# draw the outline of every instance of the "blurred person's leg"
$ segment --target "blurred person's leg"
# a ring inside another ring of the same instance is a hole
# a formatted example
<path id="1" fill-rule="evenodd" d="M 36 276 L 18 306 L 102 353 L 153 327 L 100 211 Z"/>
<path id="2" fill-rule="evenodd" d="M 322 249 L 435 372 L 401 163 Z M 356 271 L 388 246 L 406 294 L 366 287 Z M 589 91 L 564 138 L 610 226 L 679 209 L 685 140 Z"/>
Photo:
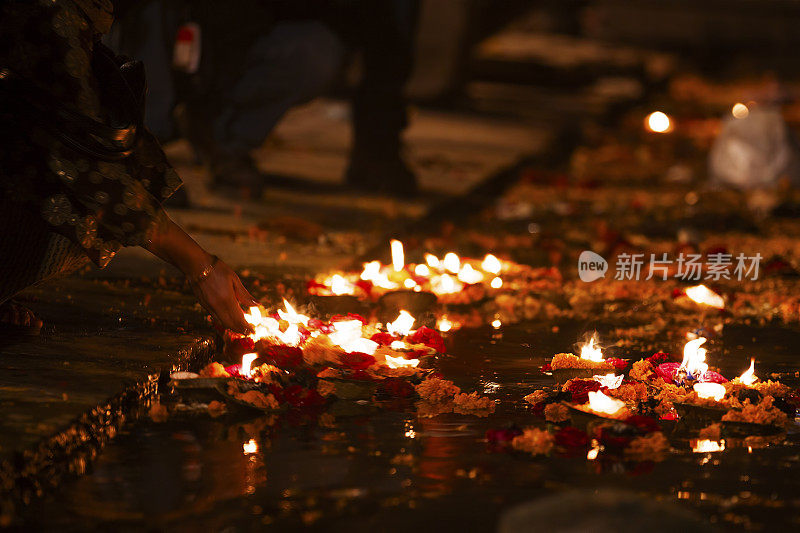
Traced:
<path id="1" fill-rule="evenodd" d="M 137 4 L 116 14 L 117 18 L 115 26 L 110 37 L 114 41 L 108 44 L 118 53 L 132 57 L 144 63 L 148 86 L 148 91 L 145 106 L 145 126 L 162 142 L 172 139 L 177 134 L 172 113 L 176 100 L 171 61 L 176 25 L 174 19 L 174 9 L 170 9 L 171 5 L 161 0 L 153 0 Z"/>
<path id="2" fill-rule="evenodd" d="M 291 107 L 319 96 L 338 74 L 344 54 L 344 47 L 334 33 L 323 23 L 315 21 L 285 21 L 274 24 L 267 34 L 258 38 L 248 51 L 243 72 L 226 94 L 218 112 L 211 121 L 211 139 L 213 143 L 211 162 L 214 186 L 234 186 L 263 180 L 250 155 L 251 150 L 261 145 L 280 119 Z"/>
<path id="3" fill-rule="evenodd" d="M 354 143 L 347 173 L 347 182 L 356 188 L 383 192 L 403 196 L 411 196 L 417 193 L 416 178 L 401 157 L 402 133 L 407 124 L 407 107 L 403 92 L 413 64 L 414 42 L 419 2 L 415 0 L 391 0 L 376 2 L 368 0 L 357 4 L 353 20 L 348 25 L 363 53 L 364 72 L 353 102 Z"/>

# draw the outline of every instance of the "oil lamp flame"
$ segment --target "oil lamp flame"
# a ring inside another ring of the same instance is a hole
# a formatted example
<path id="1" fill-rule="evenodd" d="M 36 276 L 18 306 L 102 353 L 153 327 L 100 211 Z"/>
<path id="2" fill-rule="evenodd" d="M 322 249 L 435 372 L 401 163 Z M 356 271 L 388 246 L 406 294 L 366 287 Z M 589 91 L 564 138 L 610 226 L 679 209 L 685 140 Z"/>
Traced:
<path id="1" fill-rule="evenodd" d="M 719 309 L 724 309 L 725 305 L 724 300 L 721 296 L 702 284 L 696 286 L 690 287 L 685 290 L 685 295 L 698 304 L 705 305 Z"/>
<path id="2" fill-rule="evenodd" d="M 624 378 L 623 374 L 618 376 L 612 373 L 604 375 L 594 375 L 593 380 L 601 384 L 601 386 L 605 387 L 611 390 L 619 388 Z"/>
<path id="3" fill-rule="evenodd" d="M 448 274 L 442 274 L 441 276 L 437 276 L 432 280 L 431 287 L 432 291 L 436 294 L 451 294 L 459 292 L 464 287 L 461 283 Z"/>
<path id="4" fill-rule="evenodd" d="M 373 280 L 380 275 L 381 265 L 379 261 L 375 260 L 364 264 L 363 266 L 363 270 L 360 276 L 362 280 L 369 281 Z"/>
<path id="5" fill-rule="evenodd" d="M 376 342 L 362 337 L 362 329 L 363 323 L 359 320 L 347 320 L 343 321 L 337 321 L 332 324 L 334 331 L 328 335 L 331 342 L 341 347 L 345 352 L 352 353 L 364 353 L 368 355 L 373 355 L 379 346 Z"/>
<path id="6" fill-rule="evenodd" d="M 671 120 L 668 115 L 660 111 L 656 111 L 649 114 L 646 119 L 645 123 L 648 130 L 657 133 L 664 133 L 669 132 L 672 128 Z"/>
<path id="7" fill-rule="evenodd" d="M 716 441 L 708 439 L 698 439 L 695 441 L 693 441 L 692 451 L 695 453 L 708 453 L 724 451 L 725 449 L 725 440 Z"/>
<path id="8" fill-rule="evenodd" d="M 390 368 L 394 369 L 401 368 L 413 368 L 418 366 L 420 362 L 419 359 L 407 359 L 400 357 L 394 357 L 387 355 L 385 357 L 386 365 Z"/>
<path id="9" fill-rule="evenodd" d="M 403 243 L 401 241 L 393 239 L 390 242 L 392 261 L 393 268 L 395 272 L 399 272 L 403 270 L 405 263 Z"/>
<path id="10" fill-rule="evenodd" d="M 450 331 L 453 327 L 453 323 L 448 319 L 446 315 L 445 315 L 438 321 L 437 328 L 440 332 L 445 332 Z"/>
<path id="11" fill-rule="evenodd" d="M 693 387 L 699 398 L 706 399 L 713 399 L 714 401 L 718 401 L 722 400 L 726 393 L 725 387 L 721 384 L 709 382 L 695 383 Z"/>
<path id="12" fill-rule="evenodd" d="M 429 276 L 430 274 L 430 270 L 428 266 L 424 264 L 417 264 L 414 269 L 414 274 L 418 276 L 425 277 Z"/>
<path id="13" fill-rule="evenodd" d="M 501 263 L 497 257 L 491 254 L 487 254 L 482 262 L 481 267 L 484 271 L 496 275 L 494 276 L 498 275 L 501 271 L 502 266 Z"/>
<path id="14" fill-rule="evenodd" d="M 258 353 L 247 353 L 242 356 L 242 360 L 240 368 L 240 374 L 245 377 L 250 378 L 251 376 L 251 368 L 253 361 L 258 358 Z"/>
<path id="15" fill-rule="evenodd" d="M 499 289 L 503 286 L 503 282 L 501 278 L 499 277 L 494 277 L 490 283 L 491 288 L 495 289 Z"/>
<path id="16" fill-rule="evenodd" d="M 708 366 L 705 362 L 707 350 L 699 347 L 706 342 L 706 338 L 702 337 L 688 341 L 684 347 L 683 354 L 683 360 L 678 370 L 685 370 L 692 378 L 697 379 L 703 375 L 708 370 Z"/>
<path id="17" fill-rule="evenodd" d="M 440 261 L 437 256 L 429 253 L 424 254 L 424 258 L 428 267 L 435 269 L 440 269 Z"/>
<path id="18" fill-rule="evenodd" d="M 468 264 L 464 264 L 459 271 L 457 276 L 458 280 L 464 283 L 469 284 L 474 284 L 479 283 L 483 280 L 484 276 L 479 271 L 475 270 L 472 266 Z"/>
<path id="19" fill-rule="evenodd" d="M 756 382 L 758 378 L 754 375 L 754 358 L 751 358 L 751 364 L 748 370 L 743 373 L 739 378 L 740 382 L 747 386 L 752 386 Z"/>
<path id="20" fill-rule="evenodd" d="M 445 255 L 443 262 L 443 265 L 446 270 L 454 274 L 458 274 L 460 270 L 460 259 L 458 255 L 452 252 L 450 252 Z"/>
<path id="21" fill-rule="evenodd" d="M 353 294 L 354 290 L 352 284 L 346 279 L 342 276 L 338 274 L 334 274 L 330 280 L 330 286 L 331 292 L 335 295 L 340 295 Z"/>
<path id="22" fill-rule="evenodd" d="M 581 347 L 581 351 L 580 358 L 588 360 L 595 362 L 599 362 L 603 361 L 603 355 L 601 349 L 597 343 L 598 339 L 595 333 L 590 339 L 588 343 L 586 343 Z"/>
<path id="23" fill-rule="evenodd" d="M 415 318 L 405 310 L 401 310 L 400 313 L 395 321 L 386 324 L 388 332 L 394 334 L 402 336 L 408 335 L 411 331 L 415 321 Z"/>
<path id="24" fill-rule="evenodd" d="M 731 113 L 735 119 L 741 119 L 746 118 L 749 114 L 749 110 L 746 104 L 739 102 L 734 104 L 732 108 Z"/>
<path id="25" fill-rule="evenodd" d="M 602 413 L 610 415 L 614 415 L 625 406 L 624 402 L 610 397 L 599 391 L 593 391 L 588 393 L 589 399 L 589 406 L 591 410 L 597 413 Z"/>
<path id="26" fill-rule="evenodd" d="M 279 309 L 277 312 L 280 318 L 285 321 L 291 324 L 296 325 L 298 324 L 307 325 L 310 319 L 306 315 L 298 314 L 292 305 L 285 299 L 283 299 L 285 311 Z"/>
<path id="27" fill-rule="evenodd" d="M 258 452 L 258 445 L 254 438 L 249 440 L 249 441 L 243 444 L 243 455 L 249 455 L 254 454 Z"/>

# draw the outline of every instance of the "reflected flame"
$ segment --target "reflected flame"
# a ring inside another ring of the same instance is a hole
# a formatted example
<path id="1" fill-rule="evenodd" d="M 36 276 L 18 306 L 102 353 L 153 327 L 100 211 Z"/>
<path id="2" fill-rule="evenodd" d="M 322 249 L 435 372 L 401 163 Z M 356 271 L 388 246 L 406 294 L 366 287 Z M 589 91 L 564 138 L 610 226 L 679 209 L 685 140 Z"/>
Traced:
<path id="1" fill-rule="evenodd" d="M 601 348 L 597 345 L 598 340 L 596 332 L 590 339 L 588 343 L 586 343 L 581 347 L 581 351 L 580 358 L 588 360 L 595 362 L 599 362 L 603 361 L 603 356 Z"/>
<path id="2" fill-rule="evenodd" d="M 401 241 L 392 239 L 390 242 L 392 260 L 392 264 L 395 272 L 399 272 L 403 270 L 405 263 L 403 244 Z"/>
<path id="3" fill-rule="evenodd" d="M 394 334 L 402 336 L 408 335 L 411 331 L 415 321 L 415 318 L 405 310 L 401 310 L 396 320 L 386 325 L 388 332 Z"/>
<path id="4" fill-rule="evenodd" d="M 589 406 L 591 410 L 597 413 L 602 413 L 612 415 L 616 413 L 625 406 L 624 402 L 610 397 L 599 391 L 593 391 L 588 393 L 589 399 Z"/>
<path id="5" fill-rule="evenodd" d="M 623 374 L 618 376 L 612 373 L 604 375 L 594 375 L 593 380 L 601 384 L 601 386 L 605 387 L 611 390 L 619 388 L 624 378 Z"/>
<path id="6" fill-rule="evenodd" d="M 243 444 L 243 453 L 246 455 L 254 454 L 258 452 L 258 445 L 254 438 L 249 440 L 249 441 Z"/>
<path id="7" fill-rule="evenodd" d="M 452 252 L 450 252 L 445 255 L 443 262 L 443 265 L 446 270 L 454 274 L 458 274 L 460 270 L 460 259 L 458 255 Z"/>
<path id="8" fill-rule="evenodd" d="M 251 376 L 251 367 L 254 360 L 258 358 L 258 353 L 247 353 L 242 356 L 242 359 L 240 369 L 240 374 L 248 378 L 252 377 Z"/>
<path id="9" fill-rule="evenodd" d="M 698 439 L 692 441 L 692 451 L 695 453 L 708 453 L 724 451 L 725 449 L 725 440 L 715 441 L 707 439 Z"/>
<path id="10" fill-rule="evenodd" d="M 752 386 L 758 379 L 754 373 L 754 358 L 751 358 L 751 364 L 748 370 L 746 371 L 739 377 L 739 381 L 748 386 Z"/>
<path id="11" fill-rule="evenodd" d="M 716 401 L 722 400 L 726 393 L 725 387 L 721 384 L 709 382 L 695 383 L 693 387 L 699 398 L 708 399 L 712 399 Z"/>
<path id="12" fill-rule="evenodd" d="M 705 362 L 707 350 L 699 347 L 707 341 L 705 337 L 699 337 L 686 343 L 683 352 L 683 360 L 678 370 L 686 370 L 692 377 L 696 379 L 703 375 L 708 370 L 708 366 Z"/>
<path id="13" fill-rule="evenodd" d="M 453 323 L 448 319 L 446 315 L 443 315 L 437 324 L 437 329 L 441 332 L 445 332 L 450 331 L 453 327 Z"/>
<path id="14" fill-rule="evenodd" d="M 481 264 L 481 268 L 486 272 L 497 275 L 501 272 L 502 267 L 501 263 L 497 257 L 488 253 Z"/>
<path id="15" fill-rule="evenodd" d="M 665 133 L 671 130 L 672 126 L 670 118 L 664 113 L 660 111 L 656 111 L 649 114 L 646 118 L 645 123 L 648 130 L 658 133 Z"/>
<path id="16" fill-rule="evenodd" d="M 394 369 L 401 368 L 413 368 L 418 366 L 421 360 L 417 359 L 407 359 L 400 357 L 394 357 L 387 355 L 385 357 L 386 365 L 390 368 Z"/>
<path id="17" fill-rule="evenodd" d="M 698 304 L 705 305 L 719 309 L 724 309 L 725 305 L 724 300 L 721 296 L 702 284 L 701 285 L 690 287 L 685 290 L 686 295 L 692 300 Z"/>
<path id="18" fill-rule="evenodd" d="M 484 278 L 483 274 L 476 270 L 469 264 L 464 264 L 458 273 L 458 280 L 464 283 L 469 284 L 473 284 L 480 283 Z"/>

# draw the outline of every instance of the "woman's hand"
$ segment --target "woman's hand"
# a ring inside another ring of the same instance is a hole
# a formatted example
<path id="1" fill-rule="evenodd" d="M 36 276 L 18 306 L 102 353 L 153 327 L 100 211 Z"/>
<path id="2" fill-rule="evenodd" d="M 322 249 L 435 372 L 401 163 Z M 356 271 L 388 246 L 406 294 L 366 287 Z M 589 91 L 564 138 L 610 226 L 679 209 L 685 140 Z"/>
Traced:
<path id="1" fill-rule="evenodd" d="M 210 268 L 202 279 L 195 281 L 190 281 L 191 286 L 200 303 L 210 312 L 215 321 L 226 328 L 242 334 L 252 332 L 252 328 L 245 319 L 241 306 L 251 307 L 258 304 L 245 288 L 236 274 L 230 267 L 218 259 Z"/>
<path id="2" fill-rule="evenodd" d="M 243 334 L 250 332 L 253 328 L 246 322 L 241 305 L 252 306 L 257 304 L 230 267 L 207 252 L 166 215 L 162 213 L 161 221 L 146 248 L 155 255 L 180 269 L 190 282 L 196 296 L 205 309 L 210 312 L 215 320 L 224 327 Z"/>

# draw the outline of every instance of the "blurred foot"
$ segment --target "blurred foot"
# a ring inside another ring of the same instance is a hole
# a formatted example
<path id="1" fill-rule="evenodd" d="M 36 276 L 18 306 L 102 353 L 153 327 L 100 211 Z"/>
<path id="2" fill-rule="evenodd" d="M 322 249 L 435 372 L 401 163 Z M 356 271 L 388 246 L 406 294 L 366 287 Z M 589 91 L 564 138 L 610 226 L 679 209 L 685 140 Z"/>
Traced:
<path id="1" fill-rule="evenodd" d="M 44 323 L 30 310 L 12 301 L 8 301 L 0 306 L 0 329 L 13 332 L 30 334 L 35 335 L 39 333 Z"/>
<path id="2" fill-rule="evenodd" d="M 399 155 L 395 153 L 382 157 L 377 155 L 355 151 L 351 157 L 350 164 L 346 174 L 346 182 L 348 186 L 360 191 L 371 192 L 401 198 L 415 198 L 419 193 L 416 177 Z"/>
<path id="3" fill-rule="evenodd" d="M 212 177 L 210 187 L 214 190 L 235 191 L 244 199 L 257 199 L 261 197 L 266 180 L 266 176 L 258 170 L 252 158 L 248 155 L 235 155 L 220 151 L 217 151 L 211 159 L 210 166 Z"/>

